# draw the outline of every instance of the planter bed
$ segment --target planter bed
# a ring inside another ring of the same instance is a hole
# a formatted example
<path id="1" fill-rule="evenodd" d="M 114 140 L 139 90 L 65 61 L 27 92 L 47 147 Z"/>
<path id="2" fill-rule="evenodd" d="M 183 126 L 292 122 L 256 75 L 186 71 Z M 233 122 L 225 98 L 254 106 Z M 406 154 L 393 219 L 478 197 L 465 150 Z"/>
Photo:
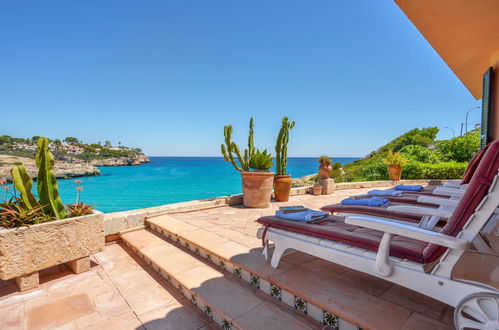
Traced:
<path id="1" fill-rule="evenodd" d="M 66 263 L 76 274 L 90 269 L 90 261 L 89 256 L 104 250 L 104 214 L 97 211 L 90 215 L 48 222 L 29 226 L 10 229 L 0 228 L 0 280 L 7 280 L 15 278 L 20 290 L 24 291 L 38 286 L 39 282 L 38 271 L 53 266 Z"/>

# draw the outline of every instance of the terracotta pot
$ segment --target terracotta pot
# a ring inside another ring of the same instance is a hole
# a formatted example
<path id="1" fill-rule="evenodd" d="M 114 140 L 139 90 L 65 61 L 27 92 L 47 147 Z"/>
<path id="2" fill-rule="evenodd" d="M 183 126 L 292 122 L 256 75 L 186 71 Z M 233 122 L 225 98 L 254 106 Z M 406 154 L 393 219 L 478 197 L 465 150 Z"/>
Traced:
<path id="1" fill-rule="evenodd" d="M 274 172 L 249 172 L 241 171 L 242 181 L 243 201 L 244 207 L 257 208 L 265 208 L 270 206 L 270 201 L 271 197 L 274 178 Z"/>
<path id="2" fill-rule="evenodd" d="M 387 167 L 389 176 L 392 180 L 397 181 L 399 181 L 401 178 L 402 171 L 402 167 L 397 165 L 388 165 Z"/>
<path id="3" fill-rule="evenodd" d="M 289 200 L 290 192 L 290 191 L 292 184 L 291 175 L 275 175 L 274 180 L 274 188 L 275 200 L 279 202 L 285 202 Z"/>
<path id="4" fill-rule="evenodd" d="M 315 187 L 314 185 L 313 190 L 313 195 L 318 196 L 319 194 L 320 196 L 322 192 L 322 188 L 321 186 Z"/>
<path id="5" fill-rule="evenodd" d="M 329 179 L 331 175 L 332 171 L 332 167 L 331 164 L 328 164 L 324 163 L 319 166 L 319 177 L 323 179 Z"/>

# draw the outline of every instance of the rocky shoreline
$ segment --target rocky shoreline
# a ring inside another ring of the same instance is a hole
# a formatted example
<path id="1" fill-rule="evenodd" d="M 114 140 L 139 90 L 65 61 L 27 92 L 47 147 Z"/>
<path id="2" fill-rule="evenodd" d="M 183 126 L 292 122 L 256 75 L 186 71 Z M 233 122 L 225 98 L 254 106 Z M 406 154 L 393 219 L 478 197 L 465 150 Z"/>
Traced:
<path id="1" fill-rule="evenodd" d="M 108 158 L 100 160 L 94 160 L 90 162 L 85 162 L 71 158 L 63 160 L 56 160 L 53 170 L 57 179 L 73 178 L 78 177 L 101 175 L 101 171 L 96 167 L 138 165 L 149 162 L 148 156 L 142 155 L 136 158 L 128 158 L 124 157 L 116 158 Z M 10 173 L 11 168 L 18 165 L 22 165 L 26 167 L 28 173 L 32 179 L 36 180 L 38 171 L 34 159 L 7 155 L 0 155 L 0 180 L 11 182 L 12 180 Z"/>

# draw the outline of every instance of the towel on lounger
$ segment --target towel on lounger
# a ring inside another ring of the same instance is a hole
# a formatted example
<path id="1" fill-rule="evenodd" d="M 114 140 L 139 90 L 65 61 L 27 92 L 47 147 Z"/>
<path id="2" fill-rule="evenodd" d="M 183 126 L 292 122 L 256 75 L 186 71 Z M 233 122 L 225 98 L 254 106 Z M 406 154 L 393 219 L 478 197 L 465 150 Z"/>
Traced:
<path id="1" fill-rule="evenodd" d="M 424 189 L 423 186 L 419 185 L 398 185 L 393 189 L 400 191 L 413 191 L 418 192 L 423 190 Z"/>
<path id="2" fill-rule="evenodd" d="M 280 211 L 276 211 L 276 217 L 284 219 L 296 221 L 305 223 L 313 221 L 320 220 L 324 218 L 326 218 L 330 215 L 327 213 L 322 211 L 308 210 L 309 211 L 300 212 L 288 213 L 284 213 Z"/>
<path id="3" fill-rule="evenodd" d="M 380 197 L 372 197 L 370 198 L 366 198 L 362 199 L 354 200 L 350 198 L 345 199 L 340 203 L 343 205 L 357 205 L 361 206 L 380 207 L 390 205 L 391 203 L 388 199 Z"/>
<path id="4" fill-rule="evenodd" d="M 376 196 L 385 196 L 398 197 L 403 196 L 404 192 L 402 191 L 400 191 L 388 189 L 389 190 L 372 190 L 368 192 L 369 195 Z"/>

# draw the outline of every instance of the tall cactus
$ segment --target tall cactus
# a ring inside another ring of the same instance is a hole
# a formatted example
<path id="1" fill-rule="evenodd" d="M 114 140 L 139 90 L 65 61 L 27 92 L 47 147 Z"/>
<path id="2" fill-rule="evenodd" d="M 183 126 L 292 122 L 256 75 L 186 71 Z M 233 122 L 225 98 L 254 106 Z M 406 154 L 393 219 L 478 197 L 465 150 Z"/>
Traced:
<path id="1" fill-rule="evenodd" d="M 37 200 L 31 191 L 33 183 L 31 178 L 28 174 L 26 168 L 23 166 L 16 166 L 11 169 L 11 173 L 15 187 L 20 193 L 23 201 L 27 208 L 31 209 L 40 205 Z"/>
<path id="2" fill-rule="evenodd" d="M 285 175 L 287 166 L 287 156 L 289 137 L 289 131 L 295 126 L 295 122 L 290 122 L 288 117 L 282 117 L 282 125 L 277 138 L 276 143 L 275 149 L 276 153 L 276 175 Z"/>
<path id="3" fill-rule="evenodd" d="M 254 127 L 253 118 L 250 119 L 248 142 L 248 149 L 244 149 L 243 154 L 241 154 L 240 150 L 237 144 L 232 141 L 232 125 L 228 125 L 224 127 L 225 144 L 221 144 L 221 152 L 223 156 L 226 161 L 230 161 L 236 170 L 241 171 L 250 171 L 250 161 L 255 152 L 254 141 Z M 234 153 L 240 165 L 239 167 L 234 157 Z"/>
<path id="4" fill-rule="evenodd" d="M 37 189 L 41 205 L 46 205 L 44 209 L 44 213 L 55 216 L 58 219 L 63 219 L 67 217 L 67 213 L 59 195 L 57 181 L 53 172 L 52 169 L 54 165 L 54 159 L 52 154 L 48 148 L 49 141 L 47 138 L 41 137 L 38 141 L 38 151 L 36 157 L 36 164 L 39 169 L 37 184 Z"/>

